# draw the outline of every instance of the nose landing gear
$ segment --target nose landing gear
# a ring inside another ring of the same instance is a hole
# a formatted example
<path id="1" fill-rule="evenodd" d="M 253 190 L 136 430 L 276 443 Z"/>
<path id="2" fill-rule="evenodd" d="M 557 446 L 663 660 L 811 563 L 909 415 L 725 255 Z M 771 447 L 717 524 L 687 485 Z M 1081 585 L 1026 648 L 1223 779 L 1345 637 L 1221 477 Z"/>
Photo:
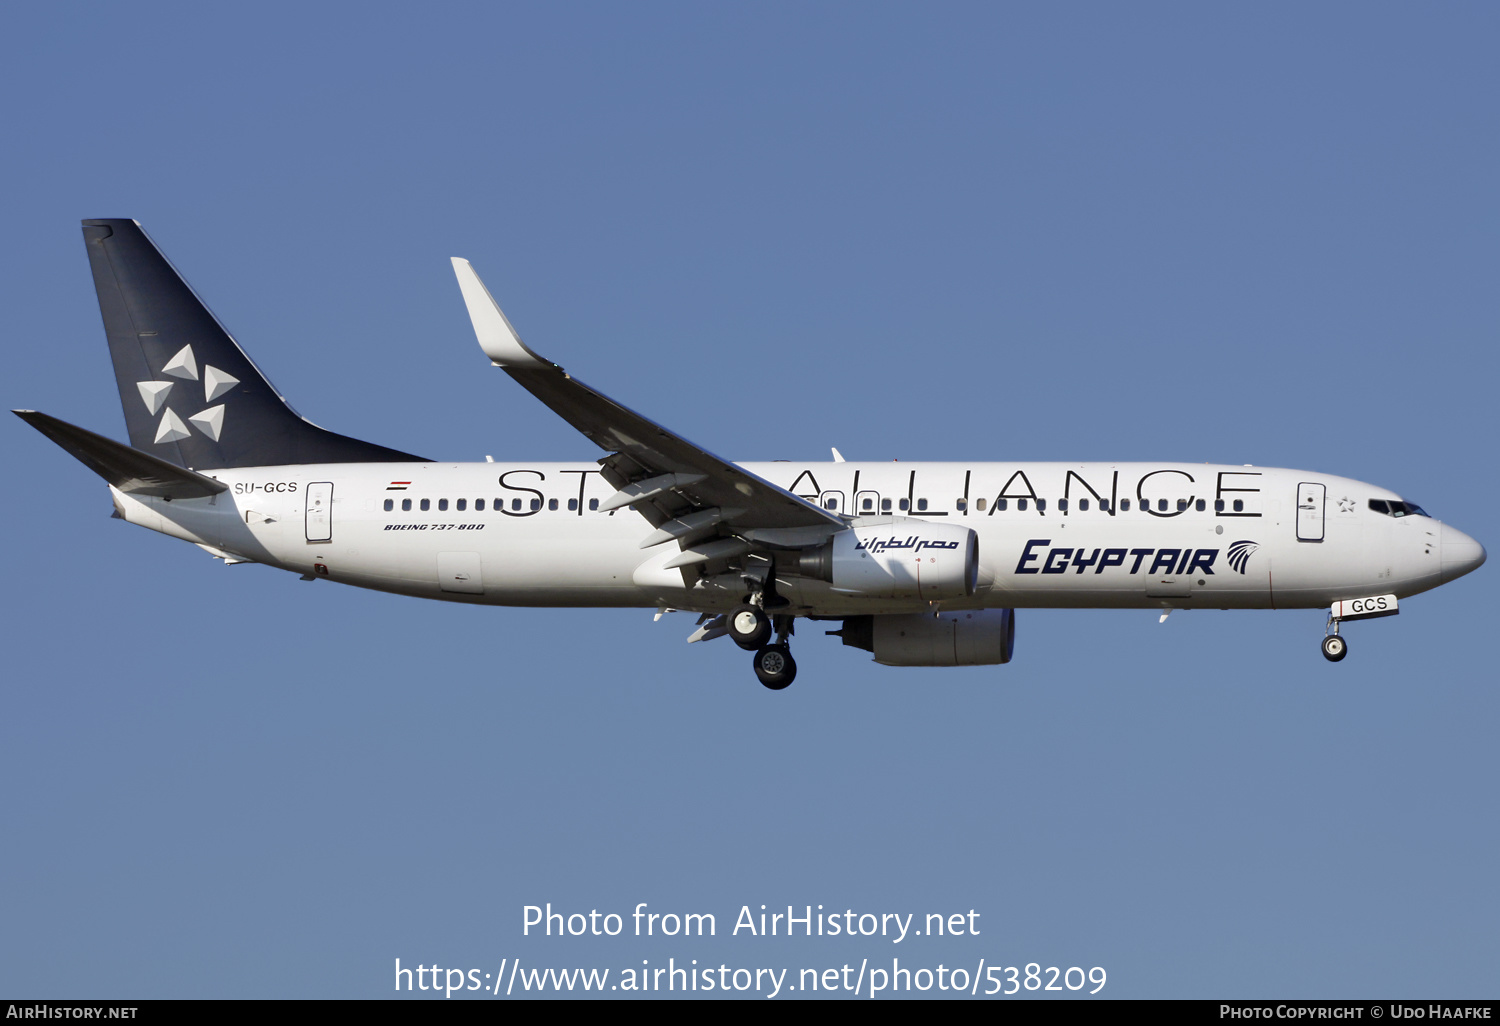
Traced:
<path id="1" fill-rule="evenodd" d="M 1321 646 L 1324 657 L 1331 662 L 1338 662 L 1345 658 L 1348 649 L 1346 641 L 1339 634 L 1341 618 L 1331 612 L 1325 627 L 1325 636 Z"/>
<path id="2" fill-rule="evenodd" d="M 1343 659 L 1347 653 L 1347 643 L 1339 636 L 1340 624 L 1346 621 L 1371 619 L 1397 615 L 1399 611 L 1398 598 L 1394 593 L 1379 595 L 1336 601 L 1330 607 L 1328 620 L 1322 645 L 1323 655 L 1331 662 L 1337 662 Z"/>

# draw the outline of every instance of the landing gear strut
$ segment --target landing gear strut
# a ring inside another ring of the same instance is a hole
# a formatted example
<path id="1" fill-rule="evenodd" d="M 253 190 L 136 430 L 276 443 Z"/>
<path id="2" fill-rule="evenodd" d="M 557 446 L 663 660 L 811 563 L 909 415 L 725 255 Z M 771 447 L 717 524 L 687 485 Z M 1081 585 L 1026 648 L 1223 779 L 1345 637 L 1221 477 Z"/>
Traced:
<path id="1" fill-rule="evenodd" d="M 1339 634 L 1339 619 L 1330 616 L 1326 630 L 1327 632 L 1321 646 L 1324 657 L 1331 662 L 1338 662 L 1345 658 L 1348 650 L 1346 641 Z"/>

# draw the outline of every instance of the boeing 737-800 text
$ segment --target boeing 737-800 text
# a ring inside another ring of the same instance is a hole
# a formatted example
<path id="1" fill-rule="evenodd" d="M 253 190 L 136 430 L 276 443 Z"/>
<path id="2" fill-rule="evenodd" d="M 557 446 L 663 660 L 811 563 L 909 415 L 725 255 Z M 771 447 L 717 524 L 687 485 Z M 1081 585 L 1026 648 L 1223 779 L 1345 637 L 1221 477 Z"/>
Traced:
<path id="1" fill-rule="evenodd" d="M 494 363 L 608 454 L 594 462 L 459 464 L 433 461 L 317 428 L 292 410 L 133 220 L 84 220 L 83 231 L 129 433 L 129 446 L 34 411 L 16 413 L 107 481 L 118 518 L 191 542 L 226 562 L 258 562 L 317 579 L 429 598 L 494 605 L 651 607 L 702 613 L 690 642 L 727 636 L 750 652 L 760 682 L 781 689 L 796 675 L 788 644 L 797 618 L 842 622 L 834 634 L 889 666 L 1005 664 L 1013 653 L 1015 608 L 1189 608 L 1329 608 L 1322 653 L 1335 662 L 1347 653 L 1341 622 L 1397 614 L 1399 601 L 1475 570 L 1487 558 L 1481 544 L 1386 489 L 1323 473 L 1243 466 L 1160 463 L 730 463 L 585 386 L 523 343 L 466 260 L 452 261 L 481 348 Z"/>

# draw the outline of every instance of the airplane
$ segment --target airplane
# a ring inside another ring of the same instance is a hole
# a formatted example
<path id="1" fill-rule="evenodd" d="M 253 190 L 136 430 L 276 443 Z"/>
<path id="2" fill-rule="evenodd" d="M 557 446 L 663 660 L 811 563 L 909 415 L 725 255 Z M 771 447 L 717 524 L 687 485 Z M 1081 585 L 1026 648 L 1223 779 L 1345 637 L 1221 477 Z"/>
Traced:
<path id="1" fill-rule="evenodd" d="M 13 411 L 106 481 L 117 518 L 194 544 L 227 564 L 256 562 L 319 580 L 432 599 L 499 606 L 640 607 L 700 613 L 689 643 L 724 637 L 751 653 L 756 678 L 773 691 L 788 687 L 797 672 L 789 645 L 797 620 L 838 622 L 830 634 L 888 666 L 1002 665 L 1012 659 L 1017 608 L 1099 608 L 1178 609 L 1328 609 L 1321 652 L 1333 663 L 1348 654 L 1341 623 L 1398 614 L 1400 601 L 1470 573 L 1487 560 L 1482 544 L 1389 490 L 1332 474 L 1244 465 L 1161 463 L 898 463 L 850 461 L 731 463 L 596 391 L 524 344 L 467 260 L 451 261 L 480 347 L 492 362 L 606 453 L 601 459 L 564 463 L 435 461 L 322 429 L 294 412 L 133 219 L 90 219 L 83 232 L 131 443 L 127 445 L 36 411 Z"/>

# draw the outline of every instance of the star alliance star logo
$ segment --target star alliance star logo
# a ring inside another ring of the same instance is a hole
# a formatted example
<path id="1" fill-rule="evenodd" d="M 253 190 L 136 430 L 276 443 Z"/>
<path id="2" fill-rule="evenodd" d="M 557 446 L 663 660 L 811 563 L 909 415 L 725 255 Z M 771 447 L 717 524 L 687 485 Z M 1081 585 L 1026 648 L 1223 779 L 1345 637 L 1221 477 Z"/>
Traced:
<path id="1" fill-rule="evenodd" d="M 178 382 L 166 380 L 137 381 L 142 400 L 151 416 L 162 413 L 154 441 L 158 444 L 178 441 L 190 437 L 189 424 L 214 441 L 219 442 L 223 428 L 225 409 L 223 404 L 209 406 L 188 418 L 186 423 L 166 403 L 169 395 Z M 162 366 L 162 376 L 188 381 L 200 381 L 197 362 L 190 345 L 184 347 Z M 204 403 L 211 403 L 240 383 L 238 379 L 211 365 L 205 365 L 203 371 Z"/>
<path id="2" fill-rule="evenodd" d="M 1343 513 L 1352 512 L 1356 506 L 1356 501 L 1346 496 L 1337 500 L 1339 512 Z"/>

